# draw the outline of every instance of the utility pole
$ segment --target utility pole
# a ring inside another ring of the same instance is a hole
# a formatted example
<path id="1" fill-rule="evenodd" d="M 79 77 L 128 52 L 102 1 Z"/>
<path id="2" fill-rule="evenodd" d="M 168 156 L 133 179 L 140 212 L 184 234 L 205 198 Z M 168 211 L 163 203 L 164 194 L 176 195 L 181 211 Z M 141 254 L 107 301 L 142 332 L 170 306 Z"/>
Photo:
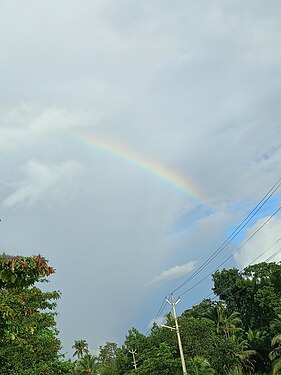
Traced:
<path id="1" fill-rule="evenodd" d="M 178 299 L 175 303 L 173 294 L 172 293 L 171 300 L 171 301 L 167 299 L 165 300 L 172 306 L 174 321 L 175 319 L 175 327 L 163 326 L 165 327 L 176 331 L 177 335 L 179 348 L 181 360 L 182 365 L 183 375 L 187 375 L 187 371 L 184 357 L 182 345 L 179 328 L 178 321 L 177 322 L 176 307 L 175 307 L 180 301 L 180 299 Z"/>
<path id="2" fill-rule="evenodd" d="M 137 366 L 137 362 L 135 358 L 136 350 L 132 350 L 134 349 L 128 351 L 132 354 L 133 358 L 133 363 L 132 361 L 134 369 L 136 370 Z"/>

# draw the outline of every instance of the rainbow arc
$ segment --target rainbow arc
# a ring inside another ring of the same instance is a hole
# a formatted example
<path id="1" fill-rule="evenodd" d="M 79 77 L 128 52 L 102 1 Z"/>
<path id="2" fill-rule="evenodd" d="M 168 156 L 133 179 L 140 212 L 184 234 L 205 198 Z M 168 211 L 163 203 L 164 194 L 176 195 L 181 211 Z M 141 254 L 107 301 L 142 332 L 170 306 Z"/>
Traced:
<path id="1" fill-rule="evenodd" d="M 95 149 L 101 152 L 106 153 L 114 157 L 122 160 L 160 179 L 171 186 L 197 200 L 204 200 L 202 192 L 200 190 L 191 179 L 186 179 L 178 173 L 158 162 L 152 159 L 143 156 L 137 153 L 123 144 L 119 143 L 108 138 L 102 137 L 97 135 L 92 132 L 79 131 L 73 136 L 77 139 L 91 146 Z"/>

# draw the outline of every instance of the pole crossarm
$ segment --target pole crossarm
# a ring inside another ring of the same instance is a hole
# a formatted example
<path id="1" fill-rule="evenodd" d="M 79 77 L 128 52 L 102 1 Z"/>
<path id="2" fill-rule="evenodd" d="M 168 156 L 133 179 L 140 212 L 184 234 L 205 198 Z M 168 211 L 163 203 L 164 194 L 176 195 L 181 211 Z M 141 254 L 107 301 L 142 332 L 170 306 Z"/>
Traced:
<path id="1" fill-rule="evenodd" d="M 167 328 L 171 330 L 176 330 L 176 328 L 174 327 L 169 326 L 165 325 L 163 325 L 161 326 Z"/>
<path id="2" fill-rule="evenodd" d="M 136 370 L 137 366 L 137 362 L 135 356 L 136 352 L 137 351 L 132 349 L 128 351 L 132 354 L 133 358 L 133 361 L 132 361 L 134 369 Z"/>

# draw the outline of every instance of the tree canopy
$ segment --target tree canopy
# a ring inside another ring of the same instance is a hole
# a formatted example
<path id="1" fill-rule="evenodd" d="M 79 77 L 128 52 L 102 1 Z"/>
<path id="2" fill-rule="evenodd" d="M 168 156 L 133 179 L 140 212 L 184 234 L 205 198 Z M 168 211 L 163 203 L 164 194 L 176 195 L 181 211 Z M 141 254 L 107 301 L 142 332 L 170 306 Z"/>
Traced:
<path id="1" fill-rule="evenodd" d="M 5 256 L 0 259 L 0 374 L 5 375 L 54 374 L 60 374 L 67 373 L 67 368 L 62 361 L 59 353 L 61 346 L 60 342 L 57 336 L 58 332 L 56 328 L 55 315 L 56 301 L 60 297 L 60 293 L 56 291 L 48 292 L 43 292 L 34 284 L 39 282 L 46 281 L 46 277 L 54 273 L 54 269 L 48 265 L 47 260 L 40 256 L 27 257 L 15 256 Z"/>
<path id="2" fill-rule="evenodd" d="M 91 354 L 87 341 L 83 339 L 75 340 L 73 346 L 75 359 L 66 361 L 60 353 L 61 347 L 55 322 L 57 300 L 61 297 L 59 291 L 43 291 L 37 286 L 37 282 L 46 282 L 48 276 L 54 273 L 54 269 L 48 265 L 47 260 L 41 256 L 25 257 L 14 257 L 3 255 L 0 259 L 0 375 L 50 375 L 71 374 L 130 375 L 134 374 L 149 375 L 182 374 L 181 363 L 176 333 L 154 323 L 149 334 L 145 335 L 133 327 L 128 332 L 123 344 L 119 346 L 113 342 L 107 342 L 99 347 L 99 353 Z M 178 319 L 187 369 L 189 375 L 199 375 L 275 374 L 281 373 L 281 265 L 274 263 L 260 263 L 241 270 L 235 269 L 224 269 L 213 273 L 215 300 L 207 299 L 184 311 Z M 173 326 L 174 322 L 170 312 L 166 316 L 166 325 Z"/>

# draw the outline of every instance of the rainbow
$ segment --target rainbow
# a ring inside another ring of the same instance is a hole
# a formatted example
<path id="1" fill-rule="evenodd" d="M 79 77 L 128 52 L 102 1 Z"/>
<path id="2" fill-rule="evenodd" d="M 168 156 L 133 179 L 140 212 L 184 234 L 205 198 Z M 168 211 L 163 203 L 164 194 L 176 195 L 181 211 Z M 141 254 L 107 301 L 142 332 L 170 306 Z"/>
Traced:
<path id="1" fill-rule="evenodd" d="M 204 200 L 203 194 L 198 187 L 196 187 L 194 183 L 183 178 L 180 174 L 176 173 L 170 169 L 154 160 L 145 157 L 138 154 L 133 150 L 114 140 L 102 137 L 91 132 L 80 131 L 73 134 L 74 138 L 78 139 L 84 143 L 89 145 L 100 151 L 122 160 L 133 165 L 154 176 L 160 179 L 183 193 L 188 195 L 196 200 Z"/>

